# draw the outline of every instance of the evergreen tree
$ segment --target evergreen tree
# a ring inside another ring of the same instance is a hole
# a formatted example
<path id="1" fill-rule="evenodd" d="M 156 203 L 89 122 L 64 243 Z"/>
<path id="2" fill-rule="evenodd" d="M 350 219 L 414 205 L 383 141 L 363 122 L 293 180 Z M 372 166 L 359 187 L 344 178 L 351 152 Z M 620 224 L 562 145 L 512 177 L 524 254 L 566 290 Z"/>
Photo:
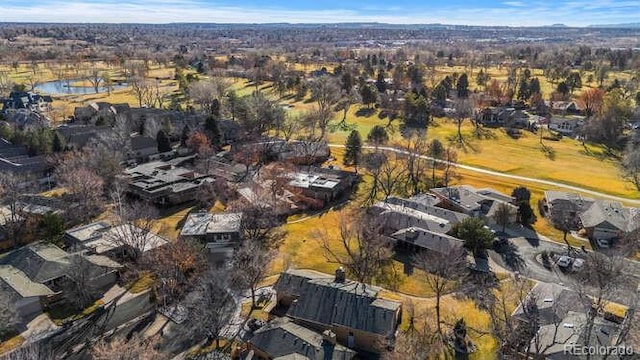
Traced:
<path id="1" fill-rule="evenodd" d="M 382 93 L 386 92 L 387 86 L 387 84 L 385 80 L 385 75 L 384 70 L 380 69 L 378 72 L 377 79 L 375 84 L 379 92 Z"/>
<path id="2" fill-rule="evenodd" d="M 529 85 L 529 92 L 531 96 L 538 94 L 541 94 L 541 88 L 539 80 L 537 77 L 535 77 L 531 79 Z"/>
<path id="3" fill-rule="evenodd" d="M 368 141 L 375 144 L 375 146 L 378 146 L 387 142 L 389 138 L 389 137 L 386 130 L 383 126 L 379 125 L 375 125 L 371 130 L 368 135 L 367 138 Z"/>
<path id="4" fill-rule="evenodd" d="M 529 86 L 529 84 L 526 78 L 522 77 L 520 80 L 518 88 L 517 96 L 518 100 L 523 101 L 525 101 L 530 98 L 531 94 Z"/>
<path id="5" fill-rule="evenodd" d="M 159 130 L 156 136 L 156 139 L 158 148 L 158 152 L 161 153 L 167 152 L 172 150 L 171 142 L 166 134 L 163 130 Z"/>
<path id="6" fill-rule="evenodd" d="M 212 146 L 217 149 L 221 148 L 222 139 L 220 130 L 218 122 L 214 116 L 208 116 L 205 122 L 205 130 L 207 135 L 210 139 Z"/>
<path id="7" fill-rule="evenodd" d="M 60 134 L 56 131 L 54 134 L 53 142 L 52 147 L 53 152 L 62 152 L 65 148 L 66 146 L 65 141 Z"/>
<path id="8" fill-rule="evenodd" d="M 458 97 L 463 99 L 468 98 L 469 94 L 469 90 L 468 88 L 469 84 L 467 74 L 463 73 L 458 79 L 456 86 L 457 92 Z"/>
<path id="9" fill-rule="evenodd" d="M 183 147 L 187 147 L 187 142 L 191 134 L 191 130 L 190 130 L 189 126 L 185 125 L 183 128 L 181 135 L 181 142 L 180 146 Z"/>
<path id="10" fill-rule="evenodd" d="M 214 99 L 211 104 L 211 116 L 216 117 L 214 118 L 219 119 L 221 116 L 221 104 L 219 99 Z"/>
<path id="11" fill-rule="evenodd" d="M 361 88 L 361 96 L 363 104 L 367 106 L 367 108 L 370 108 L 373 103 L 374 105 L 377 100 L 377 97 L 376 88 L 371 85 L 367 84 Z"/>
<path id="12" fill-rule="evenodd" d="M 357 174 L 358 171 L 358 164 L 360 163 L 360 159 L 362 150 L 362 142 L 360 134 L 357 130 L 352 130 L 347 139 L 345 145 L 345 153 L 343 161 L 343 165 L 353 165 Z"/>

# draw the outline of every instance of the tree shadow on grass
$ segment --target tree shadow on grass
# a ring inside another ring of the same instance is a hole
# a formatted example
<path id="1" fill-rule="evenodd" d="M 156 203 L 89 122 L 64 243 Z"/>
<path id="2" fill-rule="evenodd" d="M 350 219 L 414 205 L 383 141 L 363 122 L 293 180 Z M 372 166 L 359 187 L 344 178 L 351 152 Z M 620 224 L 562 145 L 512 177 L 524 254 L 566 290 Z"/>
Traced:
<path id="1" fill-rule="evenodd" d="M 455 147 L 465 153 L 480 153 L 480 148 L 476 143 L 472 142 L 469 136 L 464 136 L 460 139 L 457 134 L 446 137 L 447 141 L 450 145 Z"/>
<path id="2" fill-rule="evenodd" d="M 541 143 L 541 150 L 545 156 L 546 157 L 551 160 L 554 161 L 556 158 L 556 150 L 551 147 L 543 143 Z"/>
<path id="3" fill-rule="evenodd" d="M 358 117 L 369 117 L 373 115 L 376 111 L 375 108 L 361 108 L 357 110 L 355 114 Z"/>

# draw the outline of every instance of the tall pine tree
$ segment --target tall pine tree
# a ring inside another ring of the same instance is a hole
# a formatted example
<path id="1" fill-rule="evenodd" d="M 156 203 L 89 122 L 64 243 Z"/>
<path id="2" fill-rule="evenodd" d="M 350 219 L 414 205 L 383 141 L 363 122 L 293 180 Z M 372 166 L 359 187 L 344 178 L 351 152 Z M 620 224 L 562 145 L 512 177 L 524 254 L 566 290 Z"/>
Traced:
<path id="1" fill-rule="evenodd" d="M 210 140 L 212 145 L 216 149 L 220 149 L 222 141 L 221 133 L 217 119 L 213 115 L 206 118 L 205 124 L 205 129 L 206 133 Z"/>
<path id="2" fill-rule="evenodd" d="M 156 136 L 156 139 L 158 148 L 158 152 L 161 153 L 167 152 L 172 150 L 171 142 L 170 141 L 164 130 L 159 130 Z"/>
<path id="3" fill-rule="evenodd" d="M 345 146 L 345 153 L 343 161 L 343 165 L 353 165 L 357 174 L 358 171 L 358 165 L 360 161 L 361 154 L 362 148 L 362 142 L 360 134 L 357 130 L 353 130 L 349 135 L 346 141 Z"/>

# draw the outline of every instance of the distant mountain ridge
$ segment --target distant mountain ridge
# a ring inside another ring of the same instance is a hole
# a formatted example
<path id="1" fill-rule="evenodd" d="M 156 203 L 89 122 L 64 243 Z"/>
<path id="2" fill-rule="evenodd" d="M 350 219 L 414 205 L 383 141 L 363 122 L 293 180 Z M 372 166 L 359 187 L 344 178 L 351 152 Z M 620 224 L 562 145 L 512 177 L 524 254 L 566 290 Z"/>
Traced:
<path id="1" fill-rule="evenodd" d="M 591 28 L 631 28 L 635 29 L 636 28 L 640 28 L 640 22 L 636 23 L 632 23 L 616 24 L 610 24 L 590 25 L 587 27 Z"/>

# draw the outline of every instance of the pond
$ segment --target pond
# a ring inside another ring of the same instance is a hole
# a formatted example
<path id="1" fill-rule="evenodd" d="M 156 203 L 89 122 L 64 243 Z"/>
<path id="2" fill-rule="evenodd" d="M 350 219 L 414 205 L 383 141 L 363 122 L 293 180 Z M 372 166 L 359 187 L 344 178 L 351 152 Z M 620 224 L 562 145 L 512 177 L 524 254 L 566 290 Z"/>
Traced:
<path id="1" fill-rule="evenodd" d="M 58 80 L 41 83 L 36 85 L 35 88 L 38 92 L 51 95 L 75 95 L 96 94 L 95 90 L 93 86 L 75 86 L 74 83 L 82 82 L 83 79 L 73 79 L 71 80 Z M 111 90 L 118 90 L 127 87 L 127 83 L 116 83 L 111 85 Z M 101 85 L 98 90 L 99 93 L 104 93 L 108 91 L 107 87 Z"/>

